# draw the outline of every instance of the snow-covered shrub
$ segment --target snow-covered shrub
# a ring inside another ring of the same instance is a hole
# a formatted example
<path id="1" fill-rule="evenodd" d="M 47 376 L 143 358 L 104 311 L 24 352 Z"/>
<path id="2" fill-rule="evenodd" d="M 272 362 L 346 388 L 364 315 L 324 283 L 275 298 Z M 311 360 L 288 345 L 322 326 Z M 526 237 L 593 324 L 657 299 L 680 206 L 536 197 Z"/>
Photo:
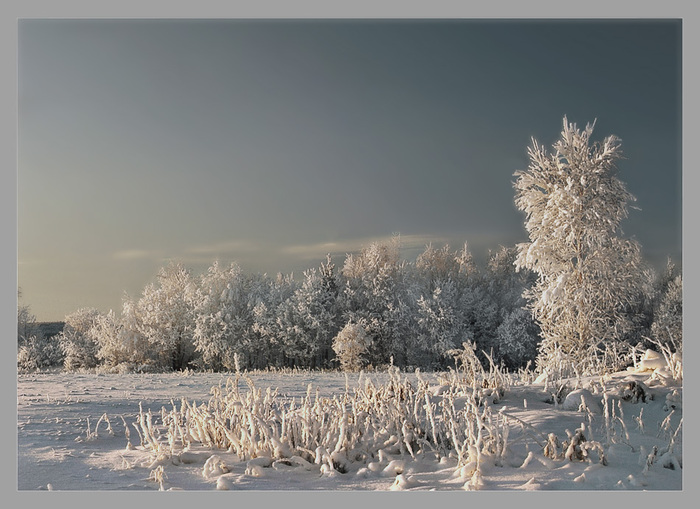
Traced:
<path id="1" fill-rule="evenodd" d="M 53 338 L 47 338 L 40 334 L 38 335 L 33 335 L 21 341 L 18 351 L 17 358 L 17 366 L 19 372 L 24 372 L 56 366 L 60 366 L 63 361 L 63 351 L 59 342 Z"/>
<path id="2" fill-rule="evenodd" d="M 348 322 L 342 330 L 338 334 L 333 341 L 333 349 L 340 363 L 342 371 L 359 371 L 362 367 L 364 363 L 363 354 L 367 351 L 368 345 L 368 341 L 364 326 L 358 323 Z"/>
<path id="3" fill-rule="evenodd" d="M 246 393 L 239 388 L 240 374 L 233 380 L 229 378 L 224 386 L 212 387 L 209 404 L 197 406 L 184 399 L 169 411 L 163 408 L 161 414 L 163 433 L 157 434 L 152 415 L 140 409 L 138 422 L 135 426 L 143 444 L 159 461 L 168 457 L 182 463 L 186 453 L 196 442 L 207 448 L 231 451 L 246 463 L 249 475 L 264 476 L 264 469 L 299 466 L 307 470 L 318 469 L 325 477 L 350 472 L 353 462 L 366 464 L 366 470 L 394 476 L 406 472 L 408 456 L 415 460 L 428 454 L 438 458 L 452 455 L 458 459 L 457 471 L 463 476 L 480 475 L 485 465 L 502 465 L 508 450 L 508 431 L 511 418 L 504 413 L 493 411 L 491 404 L 480 404 L 473 391 L 460 384 L 450 384 L 437 399 L 428 384 L 420 379 L 415 385 L 401 379 L 397 370 L 391 370 L 389 381 L 376 386 L 369 378 L 352 392 L 326 397 L 314 396 L 310 385 L 306 397 L 298 400 L 280 397 L 277 390 L 257 388 L 248 376 L 243 376 L 248 388 Z M 521 421 L 514 420 L 515 427 L 521 427 Z"/>
<path id="4" fill-rule="evenodd" d="M 456 372 L 452 372 L 453 376 L 449 383 L 459 386 L 464 390 L 474 390 L 474 395 L 479 404 L 486 400 L 496 403 L 502 398 L 509 386 L 510 382 L 502 366 L 495 363 L 490 355 L 484 354 L 489 364 L 488 372 L 476 354 L 476 344 L 472 342 L 464 342 L 461 349 L 452 349 L 447 353 L 453 356 L 455 362 Z"/>
<path id="5" fill-rule="evenodd" d="M 82 308 L 66 316 L 63 331 L 57 336 L 64 354 L 64 365 L 65 369 L 71 371 L 86 368 L 93 368 L 97 366 L 99 362 L 97 355 L 98 349 L 98 345 L 93 333 L 93 328 L 100 315 L 99 311 L 93 308 Z"/>
<path id="6" fill-rule="evenodd" d="M 59 365 L 63 363 L 63 352 L 59 343 L 56 339 L 46 337 L 36 323 L 36 317 L 31 313 L 29 305 L 18 306 L 17 313 L 17 365 L 18 371 L 23 372 Z M 21 297 L 21 290 L 18 290 L 18 297 Z"/>

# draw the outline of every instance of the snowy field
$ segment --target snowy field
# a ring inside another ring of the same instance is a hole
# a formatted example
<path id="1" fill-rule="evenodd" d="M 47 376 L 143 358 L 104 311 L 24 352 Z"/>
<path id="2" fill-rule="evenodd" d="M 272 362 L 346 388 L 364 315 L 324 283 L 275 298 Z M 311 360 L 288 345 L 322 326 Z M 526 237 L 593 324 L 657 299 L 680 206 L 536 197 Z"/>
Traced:
<path id="1" fill-rule="evenodd" d="M 340 462 L 330 449 L 302 454 L 279 445 L 274 454 L 244 454 L 232 446 L 221 449 L 194 439 L 184 447 L 170 440 L 164 420 L 174 408 L 183 411 L 183 397 L 194 408 L 200 408 L 233 388 L 234 374 L 189 373 L 108 375 L 100 374 L 37 373 L 18 375 L 17 393 L 18 457 L 18 490 L 254 490 L 258 491 L 279 490 L 412 490 L 682 490 L 682 389 L 651 378 L 650 373 L 624 372 L 601 379 L 570 381 L 566 389 L 570 396 L 555 404 L 551 393 L 557 390 L 540 383 L 522 384 L 512 381 L 502 397 L 491 398 L 479 408 L 488 408 L 480 428 L 485 431 L 468 451 L 441 450 L 424 442 L 422 446 L 405 447 L 406 429 L 402 436 L 374 436 L 371 448 L 369 435 L 355 440 L 364 454 L 345 454 Z M 249 376 L 262 401 L 268 387 L 278 390 L 271 395 L 288 407 L 292 399 L 301 411 L 303 400 L 340 401 L 361 387 L 385 388 L 392 378 L 388 373 L 356 374 L 298 372 L 294 373 L 254 373 Z M 437 409 L 448 397 L 453 408 L 466 407 L 467 399 L 448 392 L 440 374 L 394 374 L 393 379 L 430 388 L 423 399 Z M 621 389 L 628 381 L 641 382 L 646 390 L 643 400 Z M 574 443 L 578 429 L 586 438 L 574 455 L 565 442 Z M 237 383 L 242 399 L 250 396 L 251 386 L 243 378 Z M 491 450 L 484 446 L 489 436 L 499 436 L 499 446 Z M 150 444 L 142 425 L 147 420 L 157 445 Z M 547 455 L 547 442 L 557 446 Z"/>

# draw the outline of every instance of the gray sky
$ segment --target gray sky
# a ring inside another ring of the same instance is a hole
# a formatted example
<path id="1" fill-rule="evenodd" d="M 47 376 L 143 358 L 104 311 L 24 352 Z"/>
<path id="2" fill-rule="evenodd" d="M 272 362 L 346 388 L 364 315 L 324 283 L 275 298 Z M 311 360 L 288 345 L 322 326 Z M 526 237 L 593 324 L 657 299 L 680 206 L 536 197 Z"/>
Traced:
<path id="1" fill-rule="evenodd" d="M 199 273 L 215 260 L 238 261 L 246 272 L 287 273 L 317 266 L 329 251 L 340 266 L 346 253 L 400 231 L 409 260 L 429 242 L 458 248 L 467 240 L 473 254 L 482 261 L 489 249 L 526 240 L 522 214 L 514 208 L 513 172 L 528 167 L 526 151 L 532 136 L 549 147 L 558 137 L 564 115 L 581 127 L 597 119 L 594 139 L 619 135 L 626 159 L 620 163 L 620 177 L 639 201 L 622 229 L 641 243 L 645 257 L 658 266 L 669 256 L 681 261 L 681 26 L 679 21 L 425 21 L 27 20 L 19 21 L 18 278 L 23 297 L 39 320 L 58 320 L 82 306 L 119 311 L 124 290 L 135 297 L 168 260 L 178 260 Z"/>

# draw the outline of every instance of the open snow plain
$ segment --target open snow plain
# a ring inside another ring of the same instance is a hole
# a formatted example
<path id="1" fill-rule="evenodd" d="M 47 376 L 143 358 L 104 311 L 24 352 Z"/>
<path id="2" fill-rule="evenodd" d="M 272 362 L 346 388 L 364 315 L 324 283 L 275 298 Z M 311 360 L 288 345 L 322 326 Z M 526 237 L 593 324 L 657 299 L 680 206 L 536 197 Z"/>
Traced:
<path id="1" fill-rule="evenodd" d="M 242 378 L 237 383 L 241 401 L 229 402 L 220 394 L 232 389 L 234 374 L 204 373 L 135 374 L 74 374 L 61 372 L 20 374 L 17 380 L 18 490 L 187 490 L 359 490 L 583 490 L 682 490 L 682 387 L 658 383 L 649 373 L 623 372 L 603 378 L 568 381 L 569 398 L 556 403 L 551 398 L 556 389 L 542 384 L 512 382 L 502 396 L 487 400 L 488 414 L 479 412 L 474 443 L 460 452 L 439 446 L 425 434 L 408 439 L 418 428 L 395 435 L 391 429 L 355 437 L 353 453 L 344 452 L 341 460 L 331 446 L 323 450 L 292 450 L 268 436 L 277 454 L 244 454 L 233 446 L 220 449 L 189 435 L 187 447 L 174 440 L 171 432 L 178 423 L 164 421 L 174 407 L 183 413 L 183 397 L 192 408 L 239 406 L 252 386 Z M 249 381 L 259 393 L 258 407 L 270 387 L 276 399 L 301 410 L 305 399 L 334 398 L 328 409 L 341 400 L 349 408 L 348 396 L 369 384 L 379 389 L 392 381 L 390 373 L 352 374 L 305 372 L 251 373 Z M 467 398 L 448 392 L 440 374 L 397 374 L 411 386 L 430 386 L 414 405 L 416 416 L 422 413 L 421 405 L 432 405 L 433 416 L 449 397 L 454 412 L 465 412 Z M 643 400 L 620 391 L 625 382 L 642 382 L 646 393 Z M 363 413 L 353 406 L 356 421 L 360 414 L 379 431 L 382 419 Z M 461 436 L 464 413 L 457 415 L 452 433 Z M 144 431 L 146 418 L 158 445 L 153 447 Z M 221 424 L 233 429 L 234 416 Z M 575 437 L 580 429 L 588 445 Z M 351 429 L 346 412 L 342 426 Z M 494 447 L 487 447 L 487 441 L 495 436 Z M 295 412 L 285 414 L 288 422 Z"/>

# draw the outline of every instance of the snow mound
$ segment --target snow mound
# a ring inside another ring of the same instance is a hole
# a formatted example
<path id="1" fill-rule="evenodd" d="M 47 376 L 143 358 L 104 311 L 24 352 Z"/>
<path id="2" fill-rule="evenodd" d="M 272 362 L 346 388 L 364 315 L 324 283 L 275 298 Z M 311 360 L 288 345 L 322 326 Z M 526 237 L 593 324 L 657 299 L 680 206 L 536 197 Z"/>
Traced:
<path id="1" fill-rule="evenodd" d="M 533 477 L 524 484 L 516 487 L 515 489 L 523 490 L 528 491 L 538 491 L 543 489 L 543 485 L 535 481 L 535 478 Z"/>
<path id="2" fill-rule="evenodd" d="M 212 455 L 205 463 L 203 468 L 202 475 L 206 478 L 210 478 L 222 475 L 229 472 L 229 469 L 222 459 L 217 455 Z"/>
<path id="3" fill-rule="evenodd" d="M 584 411 L 584 406 L 590 410 L 593 414 L 602 414 L 602 405 L 600 399 L 595 396 L 587 389 L 576 389 L 568 394 L 563 402 L 562 407 L 565 410 Z"/>
<path id="4" fill-rule="evenodd" d="M 637 371 L 640 372 L 660 370 L 667 368 L 667 363 L 665 359 L 661 354 L 650 349 L 647 349 L 645 353 L 639 363 L 637 367 Z"/>
<path id="5" fill-rule="evenodd" d="M 394 482 L 390 488 L 391 491 L 400 491 L 409 489 L 414 487 L 418 485 L 413 476 L 408 476 L 408 477 L 403 474 L 398 474 Z"/>
<path id="6" fill-rule="evenodd" d="M 224 474 L 218 477 L 216 485 L 216 490 L 222 490 L 226 491 L 230 490 L 235 489 L 235 476 L 229 473 L 228 474 Z"/>

